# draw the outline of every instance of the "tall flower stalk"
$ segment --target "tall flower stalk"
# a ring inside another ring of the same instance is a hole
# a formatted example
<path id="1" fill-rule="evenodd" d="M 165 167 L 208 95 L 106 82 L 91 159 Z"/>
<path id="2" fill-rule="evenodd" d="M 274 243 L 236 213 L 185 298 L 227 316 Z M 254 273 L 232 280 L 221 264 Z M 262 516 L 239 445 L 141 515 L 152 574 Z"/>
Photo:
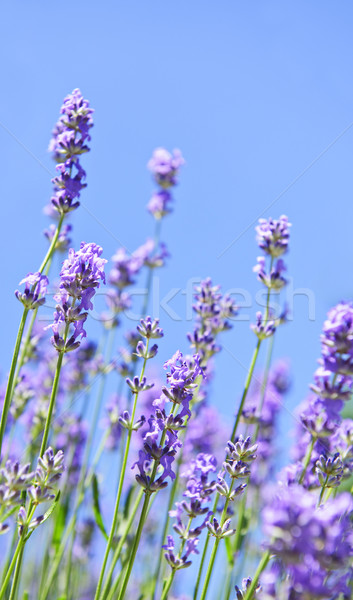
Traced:
<path id="1" fill-rule="evenodd" d="M 120 420 L 121 424 L 127 429 L 127 435 L 117 494 L 114 509 L 113 517 L 108 540 L 106 547 L 100 574 L 98 581 L 95 598 L 100 598 L 106 568 L 118 522 L 120 504 L 131 441 L 133 431 L 138 430 L 144 423 L 144 419 L 135 422 L 135 416 L 139 394 L 140 392 L 148 390 L 152 386 L 148 384 L 145 376 L 145 372 L 147 361 L 156 355 L 158 348 L 156 344 L 149 348 L 150 340 L 163 337 L 163 332 L 158 325 L 158 321 L 147 317 L 147 319 L 142 319 L 137 329 L 140 335 L 146 339 L 146 343 L 138 342 L 136 349 L 138 356 L 144 360 L 139 378 L 135 376 L 133 380 L 127 379 L 128 384 L 133 393 L 133 402 L 131 416 L 126 410 Z"/>
<path id="2" fill-rule="evenodd" d="M 17 297 L 23 303 L 24 308 L 17 336 L 11 364 L 3 406 L 0 425 L 0 457 L 2 453 L 2 445 L 6 427 L 8 414 L 16 381 L 15 375 L 24 332 L 29 310 L 36 314 L 39 305 L 38 298 L 32 301 L 30 299 L 39 295 L 36 289 L 39 283 L 43 281 L 43 272 L 57 248 L 65 216 L 80 205 L 77 199 L 85 185 L 83 181 L 85 173 L 80 164 L 79 155 L 90 150 L 86 142 L 90 140 L 89 131 L 93 124 L 92 117 L 93 110 L 89 106 L 88 100 L 84 100 L 79 90 L 75 89 L 72 93 L 65 98 L 61 111 L 61 116 L 54 130 L 49 150 L 53 152 L 57 165 L 58 175 L 53 179 L 54 189 L 54 194 L 51 200 L 51 211 L 58 216 L 58 223 L 51 233 L 50 245 L 37 273 L 28 275 L 22 282 L 26 282 L 25 296 L 16 292 Z M 30 337 L 35 319 L 33 317 L 27 336 L 27 341 Z M 23 350 L 22 364 L 27 348 L 26 343 Z"/>

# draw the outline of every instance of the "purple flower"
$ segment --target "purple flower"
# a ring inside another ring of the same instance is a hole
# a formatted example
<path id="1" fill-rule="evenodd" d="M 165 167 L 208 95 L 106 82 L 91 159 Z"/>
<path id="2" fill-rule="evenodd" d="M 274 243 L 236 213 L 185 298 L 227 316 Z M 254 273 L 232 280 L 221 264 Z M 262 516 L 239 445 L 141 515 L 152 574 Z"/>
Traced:
<path id="1" fill-rule="evenodd" d="M 298 486 L 293 485 L 288 488 L 282 488 L 266 507 L 263 514 L 265 532 L 270 540 L 269 548 L 286 566 L 290 579 L 291 584 L 296 593 L 295 598 L 331 598 L 331 594 L 339 589 L 336 585 L 341 585 L 341 577 L 346 573 L 347 578 L 353 552 L 353 538 L 351 524 L 352 500 L 349 494 L 342 494 L 332 500 L 326 501 L 325 505 L 317 508 L 317 498 L 311 493 Z"/>
<path id="2" fill-rule="evenodd" d="M 199 376 L 203 377 L 203 372 L 200 363 L 200 357 L 196 354 L 191 357 L 183 357 L 183 354 L 178 350 L 171 359 L 167 360 L 164 364 L 164 368 L 169 371 L 167 374 L 167 383 L 173 389 L 186 389 L 191 390 L 196 387 L 195 381 Z"/>
<path id="3" fill-rule="evenodd" d="M 172 154 L 162 147 L 156 149 L 148 163 L 148 168 L 151 172 L 157 184 L 161 187 L 165 189 L 176 185 L 178 173 L 180 168 L 185 162 L 181 154 L 180 150 L 174 150 Z"/>
<path id="4" fill-rule="evenodd" d="M 104 266 L 107 261 L 101 257 L 103 249 L 96 244 L 81 242 L 80 250 L 76 252 L 70 249 L 68 258 L 63 263 L 60 275 L 61 280 L 58 292 L 54 298 L 58 302 L 54 316 L 54 323 L 50 326 L 54 334 L 52 341 L 55 348 L 60 352 L 68 352 L 77 348 L 80 344 L 78 338 L 87 336 L 83 326 L 88 315 L 85 311 L 93 308 L 92 299 L 102 280 L 105 284 Z M 72 335 L 67 341 L 62 336 L 66 330 L 66 339 L 69 332 L 69 325 L 73 325 Z"/>
<path id="5" fill-rule="evenodd" d="M 39 272 L 30 273 L 20 281 L 19 285 L 25 284 L 25 289 L 23 293 L 18 290 L 15 291 L 15 295 L 20 302 L 27 308 L 33 310 L 44 304 L 49 281 L 47 277 Z"/>
<path id="6" fill-rule="evenodd" d="M 154 192 L 147 206 L 148 211 L 158 220 L 171 213 L 172 212 L 171 205 L 173 200 L 170 191 L 165 189 L 162 189 Z"/>
<path id="7" fill-rule="evenodd" d="M 284 287 L 287 283 L 287 281 L 282 274 L 286 271 L 286 267 L 283 260 L 279 259 L 276 261 L 271 269 L 270 273 L 266 273 L 266 262 L 265 257 L 261 256 L 257 258 L 257 264 L 252 270 L 258 274 L 258 278 L 267 288 L 278 291 Z"/>
<path id="8" fill-rule="evenodd" d="M 58 161 L 63 162 L 60 159 L 65 152 L 63 145 L 68 143 L 73 133 L 78 132 L 80 137 L 76 144 L 76 153 L 80 153 L 79 151 L 85 142 L 90 140 L 89 130 L 93 125 L 93 121 L 92 116 L 94 111 L 90 107 L 88 101 L 84 99 L 79 89 L 77 88 L 64 99 L 61 109 L 61 115 L 54 129 L 52 139 L 49 145 L 49 151 L 53 152 Z"/>
<path id="9" fill-rule="evenodd" d="M 61 214 L 67 213 L 79 206 L 78 198 L 82 189 L 87 185 L 83 183 L 85 172 L 81 166 L 79 160 L 80 155 L 90 150 L 87 143 L 90 139 L 89 131 L 93 124 L 92 116 L 93 112 L 79 90 L 75 89 L 72 93 L 65 98 L 61 111 L 61 115 L 54 129 L 52 139 L 49 145 L 49 151 L 53 152 L 54 158 L 58 163 L 57 168 L 57 176 L 53 179 L 54 189 L 54 195 L 51 200 L 53 207 Z"/>
<path id="10" fill-rule="evenodd" d="M 256 314 L 256 323 L 251 325 L 251 329 L 260 340 L 263 340 L 267 338 L 272 336 L 276 330 L 276 322 L 272 315 L 269 315 L 269 319 L 268 317 L 267 321 L 259 310 Z"/>
<path id="11" fill-rule="evenodd" d="M 206 364 L 213 355 L 221 350 L 220 346 L 216 344 L 216 339 L 218 334 L 231 328 L 229 320 L 237 314 L 237 307 L 232 299 L 228 295 L 223 296 L 220 292 L 220 286 L 214 286 L 210 278 L 206 278 L 195 289 L 195 302 L 193 308 L 197 315 L 194 332 L 188 334 L 188 338 L 191 345 L 201 357 L 203 364 Z"/>
<path id="12" fill-rule="evenodd" d="M 288 216 L 283 215 L 277 220 L 271 218 L 267 219 L 259 219 L 259 224 L 256 228 L 257 237 L 257 241 L 260 248 L 273 257 L 277 257 L 280 256 L 286 252 L 288 248 L 289 238 L 289 229 L 291 225 L 288 221 Z"/>

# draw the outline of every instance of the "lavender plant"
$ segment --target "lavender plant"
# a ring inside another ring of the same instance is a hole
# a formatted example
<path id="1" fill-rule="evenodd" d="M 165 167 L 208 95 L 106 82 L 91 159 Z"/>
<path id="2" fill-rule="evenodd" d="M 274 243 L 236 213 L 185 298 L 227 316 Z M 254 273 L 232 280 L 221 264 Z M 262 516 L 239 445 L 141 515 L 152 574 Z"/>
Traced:
<path id="1" fill-rule="evenodd" d="M 184 161 L 180 152 L 157 147 L 147 165 L 156 188 L 146 207 L 156 225 L 153 233 L 132 253 L 118 247 L 109 265 L 97 243 L 72 244 L 73 226 L 65 221 L 78 207 L 86 176 L 80 161 L 89 149 L 93 110 L 77 89 L 65 100 L 49 148 L 57 164 L 53 195 L 46 212 L 57 220 L 44 232 L 50 246 L 39 268 L 23 278 L 15 294 L 23 309 L 9 373 L 1 388 L 2 412 L 0 427 L 0 526 L 2 557 L 0 599 L 79 600 L 205 600 L 210 597 L 219 600 L 348 600 L 353 597 L 353 501 L 353 421 L 350 415 L 353 380 L 353 302 L 341 301 L 328 312 L 321 338 L 321 355 L 308 398 L 299 407 L 293 448 L 288 466 L 278 468 L 278 419 L 291 379 L 286 361 L 273 361 L 276 332 L 287 319 L 287 307 L 275 312 L 273 302 L 287 285 L 284 257 L 290 246 L 290 224 L 287 217 L 260 219 L 255 232 L 261 254 L 254 269 L 266 298 L 264 311 L 257 313 L 251 327 L 256 341 L 243 389 L 232 379 L 228 384 L 231 403 L 227 419 L 218 412 L 219 399 L 212 399 L 212 383 L 221 354 L 224 336 L 236 322 L 238 309 L 232 298 L 206 277 L 195 286 L 193 308 L 196 319 L 182 349 L 175 348 L 169 360 L 159 339 L 169 336 L 167 324 L 148 314 L 153 273 L 165 264 L 170 252 L 160 239 L 162 222 L 174 209 L 174 193 Z M 44 329 L 39 318 L 52 287 L 48 272 L 55 252 L 64 255 L 54 296 L 56 306 L 52 322 Z M 107 279 L 106 310 L 101 316 L 101 340 L 93 340 L 89 317 L 97 290 Z M 126 317 L 141 277 L 146 277 L 146 289 L 137 326 L 132 329 Z M 161 358 L 165 374 L 164 383 L 158 365 Z"/>

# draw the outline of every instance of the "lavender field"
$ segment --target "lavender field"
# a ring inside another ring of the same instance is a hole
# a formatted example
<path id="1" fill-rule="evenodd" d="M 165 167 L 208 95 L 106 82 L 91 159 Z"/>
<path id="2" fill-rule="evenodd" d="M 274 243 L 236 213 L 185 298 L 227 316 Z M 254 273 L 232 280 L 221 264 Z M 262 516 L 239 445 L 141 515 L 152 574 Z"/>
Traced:
<path id="1" fill-rule="evenodd" d="M 314 41 L 324 48 L 329 30 L 336 41 L 331 64 L 315 54 L 310 33 L 299 16 L 275 2 L 259 7 L 252 24 L 250 9 L 225 3 L 229 21 L 209 2 L 202 13 L 181 3 L 180 15 L 172 8 L 142 7 L 134 27 L 129 7 L 109 5 L 112 22 L 97 11 L 97 22 L 107 24 L 99 33 L 101 43 L 113 43 L 113 15 L 121 35 L 134 35 L 130 49 L 113 70 L 115 51 L 106 55 L 113 78 L 101 87 L 96 63 L 82 72 L 78 55 L 56 85 L 48 73 L 50 86 L 43 97 L 29 93 L 22 135 L 14 127 L 15 93 L 0 101 L 3 162 L 3 259 L 4 263 L 0 395 L 0 600 L 353 600 L 353 294 L 351 278 L 351 109 L 327 96 L 322 108 L 329 116 L 324 128 L 316 106 L 324 88 L 306 87 L 311 102 L 306 118 L 314 124 L 304 143 L 297 140 L 301 113 L 281 132 L 297 102 L 269 110 L 276 93 L 288 98 L 280 83 L 272 89 L 271 78 L 280 74 L 285 60 L 296 86 L 306 76 L 325 67 L 333 96 L 345 87 L 331 84 L 342 57 L 341 77 L 349 67 L 346 40 L 352 11 L 345 2 L 338 18 L 325 1 Z M 269 111 L 260 130 L 258 149 L 253 144 L 259 123 L 243 87 L 243 110 L 234 115 L 230 97 L 238 92 L 238 82 L 227 83 L 231 65 L 242 81 L 262 76 L 251 55 L 236 52 L 237 43 L 245 50 L 249 34 L 260 61 L 262 18 L 276 36 L 280 21 L 284 55 L 267 59 L 280 46 L 266 38 L 264 64 L 270 65 L 254 106 Z M 171 17 L 161 39 L 186 34 L 175 67 L 181 82 L 169 71 L 170 59 L 154 39 L 145 57 L 139 35 L 148 21 L 154 34 Z M 217 62 L 196 60 L 202 75 L 193 89 L 196 71 L 183 51 L 188 48 L 193 61 L 200 51 L 189 26 L 199 21 L 198 37 L 207 55 L 212 56 L 211 31 L 218 34 Z M 28 48 L 29 55 L 44 49 L 46 27 Z M 291 146 L 293 135 L 293 174 L 277 139 Z M 26 52 L 14 50 L 8 64 L 26 65 Z M 300 2 L 299 9 L 313 26 L 317 13 Z M 139 96 L 149 56 L 153 75 Z M 294 60 L 299 30 L 307 50 Z M 95 28 L 93 4 L 82 21 Z M 28 60 L 28 73 L 40 73 L 39 63 Z M 41 174 L 37 194 L 29 169 Z M 39 23 L 46 23 L 52 7 L 38 14 Z M 218 107 L 209 114 L 204 87 L 209 85 L 209 103 Z M 113 81 L 122 96 L 108 93 Z M 17 80 L 13 90 L 23 90 L 27 83 Z M 28 36 L 23 13 L 18 25 Z M 56 107 L 56 99 L 64 85 L 66 91 Z M 342 35 L 332 28 L 336 18 Z M 139 78 L 132 74 L 137 59 Z"/>

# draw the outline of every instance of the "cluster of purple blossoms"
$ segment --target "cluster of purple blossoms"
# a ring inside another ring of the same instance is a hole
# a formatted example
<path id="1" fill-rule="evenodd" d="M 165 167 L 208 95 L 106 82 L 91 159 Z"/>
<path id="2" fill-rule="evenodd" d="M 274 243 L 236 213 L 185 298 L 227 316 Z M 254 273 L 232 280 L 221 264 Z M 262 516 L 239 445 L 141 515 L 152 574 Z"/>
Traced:
<path id="1" fill-rule="evenodd" d="M 277 220 L 271 219 L 260 219 L 259 224 L 256 228 L 258 246 L 263 250 L 264 255 L 257 258 L 257 264 L 253 269 L 257 274 L 259 281 L 264 285 L 267 290 L 267 306 L 264 316 L 260 311 L 256 315 L 256 323 L 250 326 L 260 340 L 267 338 L 273 335 L 278 325 L 286 320 L 286 309 L 281 315 L 275 316 L 269 304 L 270 292 L 278 292 L 288 283 L 283 274 L 286 270 L 285 263 L 281 257 L 288 249 L 290 224 L 287 217 L 283 215 Z"/>
<path id="2" fill-rule="evenodd" d="M 287 578 L 288 596 L 291 600 L 305 600 L 338 598 L 342 592 L 344 598 L 351 596 L 348 581 L 351 575 L 351 564 L 353 553 L 352 515 L 353 505 L 349 494 L 340 494 L 335 499 L 327 501 L 324 506 L 317 507 L 317 497 L 300 486 L 294 485 L 290 487 L 282 487 L 263 512 L 264 528 L 269 540 L 269 550 L 276 555 L 285 570 L 282 578 Z M 279 583 L 281 578 L 277 577 Z"/>
<path id="3" fill-rule="evenodd" d="M 242 581 L 242 585 L 241 589 L 237 586 L 235 586 L 236 598 L 235 600 L 245 600 L 247 593 L 252 582 L 252 578 L 248 577 L 249 578 L 244 578 Z M 260 588 L 261 587 L 259 585 L 255 591 L 255 596 L 257 591 L 258 592 Z"/>
<path id="4" fill-rule="evenodd" d="M 223 463 L 222 468 L 218 475 L 216 489 L 219 495 L 225 499 L 227 503 L 234 502 L 235 498 L 243 493 L 247 485 L 244 481 L 248 480 L 251 473 L 250 464 L 256 460 L 257 444 L 252 444 L 250 436 L 244 439 L 241 434 L 236 442 L 229 441 L 225 450 L 226 454 L 226 459 Z M 219 523 L 215 516 L 211 522 L 207 521 L 206 525 L 211 535 L 217 538 L 223 538 L 228 537 L 234 534 L 235 530 L 230 528 L 231 522 L 231 518 L 226 519 L 223 523 Z M 230 483 L 226 482 L 228 478 Z"/>
<path id="5" fill-rule="evenodd" d="M 282 255 L 287 251 L 289 242 L 289 229 L 291 225 L 288 221 L 288 216 L 282 215 L 277 221 L 271 218 L 267 219 L 259 218 L 259 223 L 256 228 L 257 240 L 259 247 L 268 255 L 274 257 L 278 257 Z"/>
<path id="6" fill-rule="evenodd" d="M 28 309 L 35 310 L 44 304 L 49 281 L 47 277 L 39 272 L 30 273 L 20 281 L 19 285 L 25 284 L 25 289 L 22 293 L 18 290 L 15 291 L 15 295 L 20 302 Z"/>
<path id="7" fill-rule="evenodd" d="M 103 249 L 96 244 L 81 242 L 80 250 L 76 252 L 71 248 L 68 257 L 63 263 L 60 273 L 60 282 L 59 291 L 55 297 L 57 304 L 54 316 L 54 323 L 50 326 L 53 331 L 52 343 L 58 352 L 68 352 L 77 348 L 80 344 L 79 338 L 85 337 L 86 333 L 83 327 L 88 315 L 88 310 L 93 308 L 92 299 L 101 282 L 105 283 L 104 266 L 107 261 L 101 257 Z M 69 331 L 72 324 L 73 330 Z"/>
<path id="8" fill-rule="evenodd" d="M 149 212 L 153 215 L 156 220 L 159 220 L 171 212 L 172 196 L 170 189 L 178 183 L 177 179 L 180 168 L 185 162 L 179 150 L 174 150 L 173 154 L 169 153 L 165 148 L 157 148 L 148 163 L 148 167 L 152 174 L 155 181 L 160 189 L 154 192 L 147 207 Z"/>
<path id="9" fill-rule="evenodd" d="M 232 299 L 227 295 L 222 296 L 219 285 L 213 286 L 210 277 L 202 281 L 195 289 L 195 302 L 193 308 L 197 316 L 194 331 L 188 334 L 188 339 L 191 345 L 201 357 L 203 365 L 207 364 L 208 359 L 221 350 L 220 346 L 215 342 L 218 334 L 231 328 L 229 320 L 237 314 L 237 307 Z"/>
<path id="10" fill-rule="evenodd" d="M 167 377 L 168 387 L 162 387 L 162 396 L 153 402 L 155 413 L 148 419 L 149 429 L 143 437 L 143 443 L 144 449 L 139 451 L 139 459 L 132 467 L 138 466 L 139 472 L 135 479 L 149 494 L 167 486 L 167 476 L 174 480 L 175 476 L 172 466 L 177 450 L 182 444 L 178 436 L 179 432 L 186 427 L 186 421 L 191 414 L 189 405 L 193 397 L 193 392 L 197 387 L 196 381 L 203 373 L 200 364 L 200 356 L 184 357 L 181 352 L 177 351 L 173 357 L 164 364 L 164 368 L 168 370 Z M 134 384 L 136 389 L 140 386 L 146 390 L 146 382 L 137 380 Z M 172 410 L 168 415 L 164 407 L 169 400 L 173 405 Z M 158 480 L 151 477 L 152 468 L 158 475 Z M 160 466 L 164 469 L 160 475 L 155 469 Z M 175 415 L 175 409 L 179 407 L 180 411 Z M 130 386 L 132 382 L 128 382 Z"/>
<path id="11" fill-rule="evenodd" d="M 85 185 L 83 181 L 85 173 L 79 161 L 80 155 L 89 151 L 87 143 L 90 139 L 89 131 L 93 124 L 92 115 L 94 111 L 90 107 L 88 101 L 84 99 L 79 89 L 75 90 L 65 98 L 61 110 L 61 115 L 53 131 L 53 136 L 49 145 L 49 151 L 53 153 L 54 158 L 58 164 L 56 168 L 58 173 L 53 180 L 54 188 L 54 195 L 51 199 L 52 206 L 61 214 L 65 214 L 75 209 L 80 205 L 77 199 Z"/>
<path id="12" fill-rule="evenodd" d="M 206 525 L 212 512 L 209 507 L 209 503 L 211 496 L 215 491 L 216 481 L 208 481 L 209 475 L 216 471 L 217 462 L 214 456 L 209 454 L 201 453 L 197 455 L 196 459 L 192 460 L 183 476 L 187 477 L 186 489 L 183 495 L 186 499 L 180 502 L 175 503 L 176 508 L 168 513 L 177 520 L 173 525 L 173 529 L 179 536 L 181 540 L 180 548 L 178 554 L 175 553 L 175 541 L 170 534 L 167 539 L 167 544 L 162 547 L 166 550 L 164 556 L 168 563 L 173 570 L 178 570 L 190 566 L 192 562 L 188 559 L 191 553 L 198 553 L 197 547 L 199 540 L 199 536 Z M 196 526 L 191 527 L 193 520 L 202 516 L 203 521 Z"/>
<path id="13" fill-rule="evenodd" d="M 342 302 L 330 310 L 324 323 L 321 339 L 321 357 L 319 361 L 319 366 L 314 375 L 314 384 L 310 386 L 314 394 L 310 395 L 300 408 L 300 416 L 302 427 L 299 433 L 299 443 L 296 449 L 296 457 L 299 461 L 303 461 L 308 445 L 313 442 L 313 449 L 308 467 L 305 473 L 304 484 L 308 487 L 322 487 L 322 470 L 324 462 L 327 462 L 327 472 L 323 471 L 325 482 L 325 487 L 335 487 L 339 484 L 337 478 L 347 477 L 351 474 L 353 467 L 353 437 L 350 433 L 351 429 L 349 421 L 342 423 L 341 412 L 344 402 L 350 400 L 353 387 L 353 371 L 350 366 L 353 362 L 353 304 Z M 332 466 L 330 461 L 335 457 L 338 451 L 342 469 L 337 471 L 332 478 L 330 470 Z"/>
<path id="14" fill-rule="evenodd" d="M 38 458 L 37 467 L 35 471 L 30 471 L 30 464 L 23 465 L 22 467 L 18 461 L 8 460 L 5 465 L 0 471 L 0 509 L 2 514 L 0 528 L 0 533 L 6 533 L 10 526 L 4 522 L 12 511 L 15 506 L 21 506 L 19 513 L 18 520 L 20 526 L 22 518 L 26 516 L 26 511 L 23 505 L 24 493 L 27 493 L 30 500 L 34 506 L 55 499 L 55 493 L 56 483 L 60 478 L 64 469 L 64 455 L 61 450 L 54 455 L 52 448 L 48 448 L 42 456 Z M 30 529 L 34 529 L 43 519 L 43 517 L 37 517 L 29 525 Z"/>

